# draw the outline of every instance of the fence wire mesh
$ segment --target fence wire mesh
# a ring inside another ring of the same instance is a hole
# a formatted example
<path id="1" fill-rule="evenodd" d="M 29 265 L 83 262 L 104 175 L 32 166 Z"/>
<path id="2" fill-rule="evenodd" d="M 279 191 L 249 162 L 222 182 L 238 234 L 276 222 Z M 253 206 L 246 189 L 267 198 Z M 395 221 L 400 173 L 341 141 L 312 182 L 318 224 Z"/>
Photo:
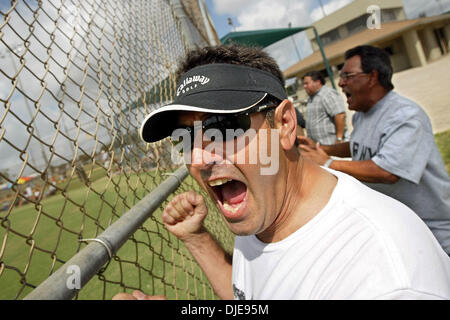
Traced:
<path id="1" fill-rule="evenodd" d="M 2 106 L 0 115 L 0 299 L 22 299 L 44 280 L 86 245 L 80 239 L 94 238 L 158 185 L 175 167 L 170 158 L 171 145 L 167 140 L 151 145 L 139 141 L 138 132 L 141 121 L 153 109 L 171 100 L 174 92 L 174 74 L 179 58 L 185 54 L 186 45 L 171 1 L 157 0 L 140 1 L 100 0 L 73 1 L 67 0 L 13 1 L 0 3 L 0 102 Z M 172 299 L 209 299 L 215 296 L 206 278 L 184 246 L 166 230 L 160 220 L 161 210 L 165 203 L 125 244 L 105 267 L 76 296 L 80 299 L 109 299 L 118 292 L 140 289 L 148 294 L 163 294 Z M 203 46 L 209 43 L 202 20 L 198 1 L 184 0 L 182 3 L 197 45 Z M 227 249 L 231 251 L 233 239 L 213 205 L 209 201 L 210 213 L 205 224 Z M 202 191 L 194 181 L 188 177 L 176 193 L 192 190 Z"/>

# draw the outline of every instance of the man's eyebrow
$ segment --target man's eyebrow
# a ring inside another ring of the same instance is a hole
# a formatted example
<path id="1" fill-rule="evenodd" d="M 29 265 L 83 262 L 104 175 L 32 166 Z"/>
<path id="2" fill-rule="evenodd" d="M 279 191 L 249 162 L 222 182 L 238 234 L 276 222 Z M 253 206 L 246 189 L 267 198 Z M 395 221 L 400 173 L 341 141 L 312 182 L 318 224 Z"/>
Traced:
<path id="1" fill-rule="evenodd" d="M 204 121 L 204 120 L 212 115 L 215 115 L 212 113 L 202 113 L 200 116 L 200 118 L 197 118 L 193 117 L 188 120 L 193 120 L 188 122 L 190 123 L 188 125 L 187 122 L 184 122 L 184 123 L 180 121 L 180 117 L 184 116 L 182 115 L 190 114 L 186 112 L 182 113 L 180 113 L 180 112 L 176 114 L 177 120 L 177 126 L 184 126 L 184 127 L 188 126 L 192 126 L 194 125 L 194 121 Z M 192 112 L 193 115 L 196 112 Z"/>

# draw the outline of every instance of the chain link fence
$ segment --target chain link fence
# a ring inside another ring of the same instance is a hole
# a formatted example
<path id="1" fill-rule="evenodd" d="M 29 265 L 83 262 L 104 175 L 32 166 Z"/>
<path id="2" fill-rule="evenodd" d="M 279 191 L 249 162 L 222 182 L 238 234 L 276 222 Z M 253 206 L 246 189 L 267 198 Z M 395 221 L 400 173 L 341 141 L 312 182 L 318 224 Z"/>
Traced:
<path id="1" fill-rule="evenodd" d="M 189 34 L 191 43 L 200 46 L 211 44 L 211 30 L 202 11 L 202 1 L 174 1 L 154 0 L 142 1 L 96 0 L 76 1 L 64 0 L 24 1 L 0 3 L 0 160 L 0 299 L 22 299 L 86 245 L 81 239 L 95 238 L 156 187 L 176 168 L 170 159 L 171 145 L 168 139 L 152 145 L 139 141 L 138 132 L 141 121 L 149 112 L 172 99 L 175 85 L 174 73 L 178 62 L 188 47 L 185 35 Z M 135 233 L 91 281 L 77 295 L 77 299 L 109 299 L 118 292 L 140 289 L 148 294 L 162 294 L 172 299 L 214 299 L 215 295 L 206 278 L 185 247 L 164 228 L 159 217 L 166 202 Z M 210 213 L 205 224 L 228 251 L 232 250 L 233 238 L 213 205 L 209 202 Z M 189 176 L 175 193 L 191 190 L 203 191 Z M 175 12 L 179 3 L 185 15 L 184 24 Z"/>

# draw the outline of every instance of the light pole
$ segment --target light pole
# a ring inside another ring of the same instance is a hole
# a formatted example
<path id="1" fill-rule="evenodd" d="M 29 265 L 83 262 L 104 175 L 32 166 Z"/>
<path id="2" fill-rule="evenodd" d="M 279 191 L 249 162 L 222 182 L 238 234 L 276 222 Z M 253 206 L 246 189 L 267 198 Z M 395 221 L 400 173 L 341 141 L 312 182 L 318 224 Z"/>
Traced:
<path id="1" fill-rule="evenodd" d="M 336 89 L 336 85 L 334 81 L 334 77 L 328 62 L 328 60 L 325 54 L 324 48 L 317 30 L 314 26 L 310 26 L 309 28 L 312 28 L 322 56 L 326 69 L 328 75 L 330 79 L 330 81 L 334 89 Z"/>
<path id="2" fill-rule="evenodd" d="M 319 0 L 319 4 L 321 8 L 323 15 L 323 17 L 327 16 L 326 12 L 325 12 L 323 4 L 321 0 Z"/>
<path id="3" fill-rule="evenodd" d="M 231 27 L 233 32 L 235 31 L 235 27 L 233 21 L 231 17 L 228 17 L 227 20 L 229 26 L 230 24 L 230 28 Z"/>
<path id="4" fill-rule="evenodd" d="M 293 35 L 291 36 L 290 37 L 293 43 L 295 50 L 297 54 L 298 59 L 299 61 L 301 60 L 301 56 L 296 44 L 295 39 L 294 41 L 294 37 Z M 292 27 L 292 23 L 290 22 L 289 21 L 288 27 L 290 28 Z"/>

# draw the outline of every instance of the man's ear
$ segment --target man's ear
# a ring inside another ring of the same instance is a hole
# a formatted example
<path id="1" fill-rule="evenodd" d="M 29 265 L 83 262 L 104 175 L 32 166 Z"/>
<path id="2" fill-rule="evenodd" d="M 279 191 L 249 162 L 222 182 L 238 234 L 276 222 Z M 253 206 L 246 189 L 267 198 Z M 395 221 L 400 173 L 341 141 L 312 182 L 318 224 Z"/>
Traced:
<path id="1" fill-rule="evenodd" d="M 372 87 L 376 86 L 375 85 L 379 84 L 379 74 L 377 70 L 372 70 L 370 73 L 369 85 Z"/>
<path id="2" fill-rule="evenodd" d="M 295 144 L 296 139 L 297 123 L 297 118 L 295 110 L 290 100 L 286 99 L 279 104 L 275 111 L 274 120 L 274 125 L 276 129 L 279 129 L 281 147 L 286 150 L 290 150 Z"/>

